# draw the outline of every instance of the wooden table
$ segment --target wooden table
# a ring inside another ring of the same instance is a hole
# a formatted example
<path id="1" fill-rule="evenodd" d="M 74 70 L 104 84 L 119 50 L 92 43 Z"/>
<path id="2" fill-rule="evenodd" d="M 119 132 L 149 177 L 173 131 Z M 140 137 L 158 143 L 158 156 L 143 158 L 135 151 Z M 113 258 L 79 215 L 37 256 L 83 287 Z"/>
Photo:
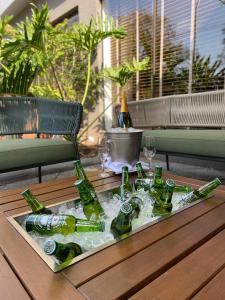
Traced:
<path id="1" fill-rule="evenodd" d="M 221 186 L 215 193 L 215 196 L 191 207 L 167 219 L 145 229 L 124 240 L 112 245 L 58 273 L 53 273 L 50 269 L 6 219 L 7 216 L 26 211 L 27 207 L 20 194 L 21 189 L 4 191 L 0 193 L 0 299 L 11 300 L 39 299 L 43 300 L 94 299 L 98 300 L 119 299 L 179 299 L 225 299 L 225 187 Z M 63 179 L 30 186 L 33 193 L 47 205 L 71 198 L 76 196 L 73 184 L 75 177 Z M 89 175 L 97 190 L 118 185 L 120 181 L 120 176 L 109 175 L 107 179 L 99 179 L 96 173 Z M 173 175 L 167 172 L 166 176 L 174 179 L 180 184 L 189 183 L 195 188 L 203 182 Z"/>

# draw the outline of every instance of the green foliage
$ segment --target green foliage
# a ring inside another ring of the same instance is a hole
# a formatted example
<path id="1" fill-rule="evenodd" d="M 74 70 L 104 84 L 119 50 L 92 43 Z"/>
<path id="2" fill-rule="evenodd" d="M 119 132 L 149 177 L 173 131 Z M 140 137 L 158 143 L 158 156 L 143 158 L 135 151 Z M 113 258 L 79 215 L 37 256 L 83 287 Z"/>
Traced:
<path id="1" fill-rule="evenodd" d="M 30 91 L 31 94 L 36 96 L 39 97 L 47 98 L 52 99 L 61 99 L 60 94 L 58 90 L 58 89 L 51 88 L 53 87 L 47 83 L 42 83 L 44 84 L 36 84 L 31 86 L 29 91 Z"/>
<path id="2" fill-rule="evenodd" d="M 109 37 L 120 39 L 124 38 L 126 34 L 124 29 L 121 27 L 116 27 L 113 18 L 103 20 L 99 17 L 98 19 L 91 19 L 88 25 L 80 23 L 78 24 L 74 24 L 72 27 L 68 37 L 73 41 L 76 46 L 85 51 L 90 52 L 95 51 L 100 43 L 105 39 Z"/>
<path id="3" fill-rule="evenodd" d="M 49 27 L 46 56 L 45 60 L 49 62 L 45 73 L 34 84 L 32 89 L 36 96 L 44 93 L 43 87 L 46 82 L 50 86 L 52 91 L 58 91 L 62 100 L 70 99 L 81 102 L 84 107 L 84 111 L 89 111 L 93 109 L 97 103 L 102 86 L 102 79 L 99 75 L 98 67 L 92 68 L 96 57 L 97 47 L 106 37 L 123 38 L 125 35 L 124 28 L 116 28 L 116 27 L 112 19 L 106 19 L 102 21 L 100 18 L 96 20 L 92 18 L 88 25 L 76 23 L 69 27 L 66 20 L 54 27 Z"/>
<path id="4" fill-rule="evenodd" d="M 48 9 L 46 5 L 39 9 L 33 5 L 31 20 L 27 19 L 19 24 L 14 29 L 10 39 L 7 38 L 7 27 L 9 30 L 9 23 L 11 19 L 9 17 L 0 21 L 0 38 L 2 38 L 1 45 L 1 55 L 0 82 L 0 93 L 11 93 L 23 95 L 26 95 L 30 86 L 37 75 L 39 73 L 44 69 L 46 63 L 42 55 L 45 51 L 47 29 L 48 23 Z"/>
<path id="5" fill-rule="evenodd" d="M 213 64 L 210 57 L 202 57 L 198 54 L 193 63 L 192 70 L 192 92 L 200 92 L 220 89 L 224 87 L 224 83 L 225 69 L 222 65 L 222 61 L 218 59 Z M 188 81 L 189 73 L 188 68 L 182 68 L 180 72 L 177 75 L 176 93 L 187 93 L 187 84 L 184 84 Z"/>
<path id="6" fill-rule="evenodd" d="M 111 80 L 116 83 L 119 87 L 123 87 L 127 84 L 128 80 L 132 78 L 134 74 L 138 71 L 143 71 L 148 69 L 149 67 L 149 57 L 145 57 L 142 61 L 139 62 L 134 59 L 136 58 L 133 58 L 133 62 L 131 63 L 125 62 L 119 66 L 114 68 L 108 68 L 104 70 L 103 71 L 103 76 Z"/>

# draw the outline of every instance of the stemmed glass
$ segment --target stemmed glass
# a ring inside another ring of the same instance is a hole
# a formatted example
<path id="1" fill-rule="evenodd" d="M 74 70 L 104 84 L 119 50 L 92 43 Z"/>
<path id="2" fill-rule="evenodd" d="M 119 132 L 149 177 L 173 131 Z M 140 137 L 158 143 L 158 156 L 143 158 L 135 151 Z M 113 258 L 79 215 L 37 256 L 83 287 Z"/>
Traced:
<path id="1" fill-rule="evenodd" d="M 105 170 L 105 165 L 108 160 L 110 156 L 110 146 L 109 148 L 110 141 L 105 137 L 107 136 L 103 136 L 103 138 L 98 140 L 98 156 L 100 160 L 102 169 L 100 174 L 98 175 L 103 178 L 106 177 L 108 177 L 108 173 Z"/>
<path id="2" fill-rule="evenodd" d="M 156 153 L 155 142 L 155 138 L 148 136 L 144 136 L 144 145 L 143 152 L 145 156 L 148 161 L 149 167 L 148 173 L 148 177 L 152 180 L 153 180 L 153 174 L 154 176 L 152 169 L 152 160 Z"/>

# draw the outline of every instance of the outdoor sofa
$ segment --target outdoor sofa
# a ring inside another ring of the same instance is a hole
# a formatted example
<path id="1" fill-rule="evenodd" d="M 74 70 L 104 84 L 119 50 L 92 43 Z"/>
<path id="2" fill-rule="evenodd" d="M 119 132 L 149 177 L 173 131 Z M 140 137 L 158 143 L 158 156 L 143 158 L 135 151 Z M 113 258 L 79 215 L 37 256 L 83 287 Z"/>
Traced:
<path id="1" fill-rule="evenodd" d="M 75 102 L 68 102 L 30 97 L 0 97 L 0 172 L 7 172 L 15 170 L 38 167 L 39 182 L 41 182 L 41 166 L 73 160 L 79 158 L 79 154 L 77 142 L 77 135 L 80 128 L 82 113 L 82 105 Z M 35 134 L 37 138 L 30 138 L 32 139 L 23 138 L 25 134 Z M 5 139 L 5 136 L 11 136 L 11 138 Z M 61 136 L 68 136 L 67 140 Z"/>
<path id="2" fill-rule="evenodd" d="M 129 110 L 132 118 L 133 124 L 135 128 L 142 128 L 144 131 L 144 135 L 148 135 L 154 137 L 155 145 L 158 153 L 166 154 L 167 168 L 169 171 L 169 156 L 186 156 L 221 161 L 225 161 L 225 90 L 218 90 L 218 91 L 179 95 L 155 98 L 141 101 L 129 102 Z"/>

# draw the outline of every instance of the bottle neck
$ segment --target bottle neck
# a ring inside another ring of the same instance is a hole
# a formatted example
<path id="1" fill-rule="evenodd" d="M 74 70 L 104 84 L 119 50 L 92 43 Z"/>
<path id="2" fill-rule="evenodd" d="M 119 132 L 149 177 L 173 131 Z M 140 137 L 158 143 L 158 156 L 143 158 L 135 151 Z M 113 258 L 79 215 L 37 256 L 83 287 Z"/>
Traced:
<path id="1" fill-rule="evenodd" d="M 34 212 L 38 212 L 44 209 L 45 208 L 43 204 L 42 204 L 32 195 L 30 191 L 27 191 L 27 192 L 23 194 L 23 196 L 32 210 Z"/>
<path id="2" fill-rule="evenodd" d="M 78 220 L 77 219 L 75 226 L 75 231 L 78 232 L 94 232 L 96 231 L 103 232 L 105 228 L 104 226 L 104 222 L 95 222 L 91 221 L 81 222 Z"/>
<path id="3" fill-rule="evenodd" d="M 137 170 L 138 178 L 141 179 L 147 178 L 147 177 L 141 165 L 137 165 Z"/>
<path id="4" fill-rule="evenodd" d="M 132 213 L 126 214 L 124 212 L 120 211 L 117 217 L 117 224 L 118 224 L 122 226 L 123 225 L 130 225 L 132 220 Z"/>
<path id="5" fill-rule="evenodd" d="M 202 194 L 208 194 L 222 183 L 219 180 L 215 179 L 214 180 L 199 188 L 197 191 Z"/>
<path id="6" fill-rule="evenodd" d="M 183 192 L 188 193 L 192 191 L 192 190 L 191 186 L 175 185 L 174 190 L 174 192 Z"/>
<path id="7" fill-rule="evenodd" d="M 126 92 L 124 91 L 122 91 L 121 96 L 121 108 L 120 112 L 128 113 L 128 109 L 127 100 Z"/>
<path id="8" fill-rule="evenodd" d="M 129 174 L 127 170 L 126 170 L 122 172 L 122 185 L 128 185 L 129 183 Z"/>
<path id="9" fill-rule="evenodd" d="M 164 203 L 168 204 L 172 202 L 172 200 L 173 190 L 167 189 L 162 193 L 162 194 L 160 198 Z"/>
<path id="10" fill-rule="evenodd" d="M 82 163 L 76 163 L 74 164 L 75 168 L 75 172 L 77 179 L 83 179 L 87 180 L 87 178 L 83 168 L 81 164 Z"/>
<path id="11" fill-rule="evenodd" d="M 163 181 L 162 176 L 161 174 L 155 174 L 154 179 L 154 184 L 153 182 L 154 187 L 160 187 L 160 189 L 163 185 Z"/>
<path id="12" fill-rule="evenodd" d="M 52 255 L 53 255 L 61 262 L 63 262 L 67 260 L 70 250 L 66 245 L 56 242 L 56 248 Z"/>
<path id="13" fill-rule="evenodd" d="M 94 199 L 91 193 L 90 189 L 89 189 L 83 184 L 84 185 L 79 185 L 81 186 L 77 187 L 79 192 L 80 198 L 83 204 L 86 205 L 92 202 L 94 202 Z"/>

